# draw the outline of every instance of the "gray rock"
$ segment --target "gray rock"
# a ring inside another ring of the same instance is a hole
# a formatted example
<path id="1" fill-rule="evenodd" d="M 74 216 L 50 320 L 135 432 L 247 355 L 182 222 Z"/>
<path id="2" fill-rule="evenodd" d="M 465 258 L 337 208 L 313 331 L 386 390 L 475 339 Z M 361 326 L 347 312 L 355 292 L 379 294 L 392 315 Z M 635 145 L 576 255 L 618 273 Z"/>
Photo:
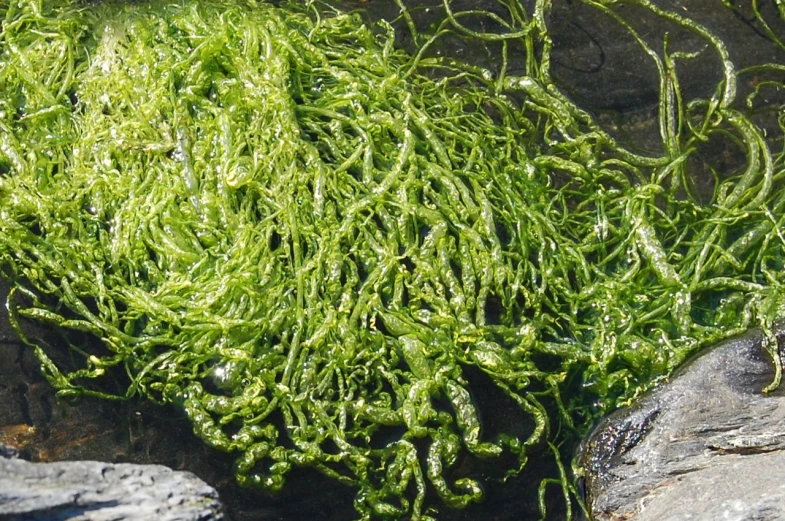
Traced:
<path id="1" fill-rule="evenodd" d="M 761 346 L 762 334 L 758 329 L 707 350 L 632 407 L 618 411 L 602 422 L 584 444 L 581 461 L 586 474 L 587 504 L 595 520 L 667 521 L 672 520 L 785 520 L 785 393 L 782 387 L 773 393 L 763 395 L 762 391 L 773 379 L 773 364 Z M 785 334 L 785 323 L 776 328 L 779 338 Z"/>
<path id="2" fill-rule="evenodd" d="M 0 444 L 0 520 L 117 521 L 122 520 L 201 521 L 215 521 L 223 519 L 222 508 L 215 490 L 190 473 L 176 471 L 158 465 L 111 464 L 92 461 L 81 461 L 46 463 L 31 463 L 18 458 L 13 450 Z"/>

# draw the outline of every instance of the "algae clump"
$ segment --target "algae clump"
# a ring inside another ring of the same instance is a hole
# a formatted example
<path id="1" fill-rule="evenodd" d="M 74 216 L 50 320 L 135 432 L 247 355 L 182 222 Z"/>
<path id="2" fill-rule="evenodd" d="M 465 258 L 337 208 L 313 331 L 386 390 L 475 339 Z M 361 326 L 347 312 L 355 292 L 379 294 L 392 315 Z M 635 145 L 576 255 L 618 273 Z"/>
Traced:
<path id="1" fill-rule="evenodd" d="M 59 356 L 31 343 L 50 382 L 63 394 L 125 399 L 136 395 L 181 406 L 206 444 L 235 455 L 238 482 L 278 491 L 292 467 L 307 466 L 357 488 L 355 507 L 361 517 L 431 518 L 436 514 L 432 498 L 457 508 L 482 499 L 480 477 L 446 472 L 464 457 L 505 462 L 499 480 L 522 470 L 533 447 L 556 447 L 565 430 L 584 431 L 597 415 L 634 396 L 702 346 L 783 314 L 783 154 L 772 154 L 759 129 L 733 105 L 736 74 L 729 60 L 714 99 L 681 103 L 670 54 L 661 62 L 661 132 L 666 148 L 661 157 L 643 157 L 621 147 L 553 86 L 548 71 L 547 1 L 529 13 L 517 1 L 500 3 L 509 15 L 453 12 L 446 0 L 446 20 L 432 32 L 412 35 L 419 52 L 413 56 L 395 47 L 392 25 L 368 26 L 361 18 L 314 3 L 249 4 L 229 1 L 87 5 L 79 2 L 22 0 L 0 5 L 0 263 L 15 285 L 7 306 L 21 336 L 20 316 L 83 333 L 100 341 L 70 345 L 82 367 L 63 369 Z M 732 135 L 746 146 L 747 169 L 717 182 L 709 204 L 691 193 L 686 159 L 700 142 L 714 135 Z M 502 43 L 502 69 L 496 72 L 436 57 L 427 51 L 447 32 Z M 515 433 L 483 431 L 472 385 L 478 373 L 518 409 L 524 429 Z M 699 25 L 636 1 L 703 37 L 725 59 L 724 45 Z M 507 75 L 508 40 L 528 49 L 523 76 Z M 467 16 L 488 16 L 503 32 L 481 33 L 463 24 Z M 124 369 L 127 389 L 116 395 L 106 383 Z M 554 482 L 569 496 L 573 486 L 563 469 Z M 578 383 L 588 395 L 562 395 Z M 613 15 L 608 4 L 586 2 Z"/>

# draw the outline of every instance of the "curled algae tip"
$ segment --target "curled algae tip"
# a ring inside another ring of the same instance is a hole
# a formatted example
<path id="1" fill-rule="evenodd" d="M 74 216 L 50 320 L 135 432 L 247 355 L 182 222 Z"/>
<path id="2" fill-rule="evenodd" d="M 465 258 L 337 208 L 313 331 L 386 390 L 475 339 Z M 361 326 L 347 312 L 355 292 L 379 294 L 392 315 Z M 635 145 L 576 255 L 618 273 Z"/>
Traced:
<path id="1" fill-rule="evenodd" d="M 785 310 L 783 218 L 785 158 L 734 98 L 739 74 L 721 40 L 704 26 L 643 0 L 629 2 L 695 35 L 726 65 L 714 98 L 687 100 L 675 80 L 678 70 L 661 66 L 660 118 L 664 148 L 660 156 L 643 156 L 620 145 L 550 80 L 549 2 L 487 2 L 492 8 L 461 11 L 450 1 L 423 11 L 398 0 L 400 20 L 375 24 L 319 3 L 196 1 L 187 5 L 98 3 L 87 9 L 77 0 L 22 1 L 1 5 L 3 53 L 0 62 L 0 263 L 14 287 L 7 304 L 12 325 L 41 361 L 41 371 L 62 396 L 140 397 L 181 407 L 207 445 L 236 456 L 235 477 L 240 484 L 279 491 L 293 468 L 305 465 L 355 489 L 358 518 L 435 519 L 446 506 L 460 508 L 481 501 L 485 490 L 521 472 L 536 450 L 553 454 L 554 472 L 537 486 L 544 518 L 546 488 L 558 487 L 568 519 L 581 503 L 559 447 L 588 431 L 597 417 L 636 396 L 700 348 L 756 324 L 771 325 Z M 711 198 L 692 196 L 690 153 L 709 139 L 745 143 L 746 169 L 715 181 Z M 94 338 L 70 346 L 75 364 L 25 335 L 19 317 Z M 502 73 L 452 58 L 447 38 L 497 51 Z M 618 5 L 582 0 L 614 23 L 624 22 Z M 411 31 L 415 54 L 395 48 L 395 32 Z M 419 34 L 419 16 L 439 11 L 445 18 Z M 480 418 L 493 416 L 531 426 L 525 433 Z M 650 52 L 655 64 L 671 63 L 677 56 Z M 130 384 L 117 388 L 117 370 L 127 373 Z M 651 51 L 627 23 L 631 41 Z"/>

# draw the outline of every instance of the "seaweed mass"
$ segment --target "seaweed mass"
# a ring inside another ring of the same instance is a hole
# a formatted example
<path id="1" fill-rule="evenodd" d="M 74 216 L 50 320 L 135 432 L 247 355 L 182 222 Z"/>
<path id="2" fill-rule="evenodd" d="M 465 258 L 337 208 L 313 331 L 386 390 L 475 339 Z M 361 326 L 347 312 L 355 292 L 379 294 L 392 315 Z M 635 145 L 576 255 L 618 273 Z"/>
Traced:
<path id="1" fill-rule="evenodd" d="M 784 158 L 749 115 L 762 92 L 781 87 L 783 63 L 737 71 L 721 39 L 696 22 L 644 0 L 584 2 L 626 29 L 658 67 L 661 153 L 645 155 L 622 146 L 554 85 L 550 73 L 549 1 L 500 0 L 494 11 L 461 11 L 443 0 L 444 20 L 421 33 L 402 0 L 400 24 L 378 23 L 314 2 L 247 3 L 233 0 L 88 4 L 70 0 L 4 0 L 0 5 L 0 268 L 14 286 L 7 302 L 13 325 L 41 360 L 41 370 L 60 395 L 124 399 L 137 396 L 181 408 L 207 445 L 236 455 L 235 474 L 239 483 L 279 491 L 294 467 L 310 467 L 355 488 L 359 518 L 435 519 L 443 505 L 457 508 L 481 500 L 486 482 L 456 463 L 468 458 L 500 463 L 499 481 L 521 472 L 533 450 L 552 450 L 560 472 L 538 486 L 562 488 L 569 516 L 578 499 L 558 446 L 566 432 L 584 433 L 596 417 L 635 397 L 703 346 L 785 315 Z M 706 56 L 653 48 L 617 10 L 621 5 L 634 5 L 699 38 L 722 66 L 715 93 L 706 99 L 683 99 L 676 64 Z M 697 193 L 690 158 L 707 142 L 731 142 L 745 160 L 735 172 L 713 172 L 710 193 Z M 498 48 L 497 71 L 446 58 L 433 51 L 448 36 Z M 511 405 L 520 428 L 494 431 L 483 424 L 479 385 L 488 386 Z M 33 320 L 73 332 L 68 353 L 55 352 L 24 336 L 23 320 Z M 753 72 L 761 78 L 743 104 L 736 101 L 739 78 Z M 414 52 L 397 47 L 395 32 L 406 30 Z M 767 343 L 773 359 L 780 375 L 775 341 Z M 773 30 L 768 39 L 783 47 Z"/>

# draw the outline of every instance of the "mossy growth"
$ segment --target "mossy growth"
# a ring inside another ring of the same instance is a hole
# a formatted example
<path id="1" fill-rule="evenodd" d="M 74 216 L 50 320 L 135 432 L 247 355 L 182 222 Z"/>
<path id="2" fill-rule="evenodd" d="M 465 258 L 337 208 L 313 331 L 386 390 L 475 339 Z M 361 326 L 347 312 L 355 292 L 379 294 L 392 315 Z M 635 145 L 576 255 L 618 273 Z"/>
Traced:
<path id="1" fill-rule="evenodd" d="M 417 53 L 397 49 L 391 23 L 369 25 L 359 16 L 313 2 L 247 3 L 233 0 L 88 4 L 69 0 L 13 0 L 0 5 L 0 265 L 14 286 L 7 308 L 21 336 L 20 317 L 79 332 L 96 340 L 69 346 L 80 367 L 65 369 L 31 339 L 45 375 L 62 396 L 89 395 L 119 400 L 137 396 L 182 407 L 207 445 L 235 454 L 239 483 L 280 490 L 291 468 L 305 465 L 357 488 L 355 507 L 360 518 L 432 519 L 443 504 L 458 508 L 481 499 L 487 476 L 461 473 L 456 463 L 467 458 L 501 463 L 498 481 L 523 469 L 532 450 L 552 450 L 561 473 L 540 485 L 562 487 L 570 514 L 577 498 L 557 446 L 567 433 L 584 433 L 596 417 L 636 396 L 703 346 L 783 315 L 784 155 L 771 149 L 762 132 L 734 102 L 737 73 L 722 42 L 701 25 L 642 0 L 630 1 L 701 37 L 724 64 L 724 75 L 710 100 L 682 100 L 674 64 L 691 56 L 655 52 L 627 25 L 631 36 L 650 53 L 660 72 L 661 156 L 644 156 L 623 148 L 555 87 L 549 72 L 548 2 L 500 1 L 496 11 L 457 12 L 444 0 L 444 22 L 420 33 L 400 0 Z M 740 143 L 748 164 L 737 174 L 718 176 L 711 197 L 694 195 L 688 159 L 703 142 L 716 137 Z M 484 407 L 472 393 L 476 374 L 512 403 L 526 432 L 488 432 L 479 420 Z M 430 50 L 448 33 L 500 49 L 497 71 L 439 57 Z M 584 1 L 624 25 L 612 2 Z M 470 29 L 471 18 L 486 18 L 499 32 Z M 770 63 L 757 72 L 780 72 L 784 66 Z M 105 381 L 123 381 L 122 391 L 110 391 Z"/>

